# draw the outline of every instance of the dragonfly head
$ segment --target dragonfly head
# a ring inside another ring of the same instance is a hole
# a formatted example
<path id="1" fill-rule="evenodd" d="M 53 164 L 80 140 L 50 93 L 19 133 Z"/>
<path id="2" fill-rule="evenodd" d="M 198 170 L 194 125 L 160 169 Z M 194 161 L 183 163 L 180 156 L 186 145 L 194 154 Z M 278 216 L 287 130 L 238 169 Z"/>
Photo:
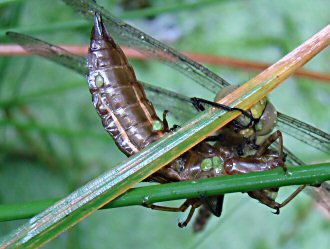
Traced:
<path id="1" fill-rule="evenodd" d="M 256 135 L 259 136 L 263 136 L 268 134 L 272 132 L 276 125 L 277 117 L 277 112 L 274 106 L 265 98 L 264 103 L 265 103 L 260 115 L 258 118 L 258 122 L 255 125 Z M 259 101 L 256 105 L 250 109 L 256 109 L 255 107 L 260 103 L 263 101 Z M 253 116 L 253 111 L 252 114 Z"/>
<path id="2" fill-rule="evenodd" d="M 244 137 L 248 137 L 257 136 L 255 137 L 264 136 L 270 134 L 276 124 L 277 118 L 277 113 L 275 108 L 269 101 L 266 97 L 259 101 L 246 112 L 250 113 L 254 120 L 250 126 L 248 126 L 250 122 L 250 118 L 245 115 L 241 115 L 235 119 L 236 124 L 238 123 L 239 125 L 235 125 L 235 127 L 243 127 L 245 128 L 239 129 L 239 133 Z M 215 98 L 215 101 L 218 101 L 236 89 L 239 86 L 231 85 L 226 87 L 219 91 Z"/>

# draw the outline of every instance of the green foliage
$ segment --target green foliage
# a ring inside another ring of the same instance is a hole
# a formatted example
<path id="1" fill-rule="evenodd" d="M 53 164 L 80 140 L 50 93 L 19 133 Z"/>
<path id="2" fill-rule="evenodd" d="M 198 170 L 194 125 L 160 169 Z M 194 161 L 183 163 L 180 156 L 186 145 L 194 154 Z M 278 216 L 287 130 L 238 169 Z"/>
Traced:
<path id="1" fill-rule="evenodd" d="M 67 70 L 38 58 L 4 58 L 0 62 L 0 203 L 9 203 L 52 198 L 65 195 L 119 162 L 124 158 L 103 129 L 90 101 L 90 96 L 84 80 Z M 204 235 L 192 235 L 189 228 L 184 230 L 176 228 L 177 214 L 160 213 L 135 207 L 99 212 L 50 244 L 45 248 L 110 248 L 150 248 L 165 248 L 165 242 L 168 247 L 192 248 L 198 242 L 201 248 L 253 248 L 258 243 L 261 248 L 276 248 L 280 246 L 307 248 L 317 244 L 319 248 L 325 248 L 329 239 L 329 226 L 324 226 L 324 217 L 314 209 L 309 209 L 310 213 L 299 226 L 295 226 L 296 203 L 309 207 L 310 203 L 302 196 L 291 205 L 285 208 L 279 217 L 272 215 L 268 209 L 240 194 L 228 195 L 222 219 L 213 219 Z M 177 12 L 168 18 L 173 20 L 180 36 L 174 45 L 179 49 L 223 55 L 266 62 L 274 62 L 290 50 L 328 23 L 329 4 L 322 1 L 229 1 Z M 90 25 L 60 1 L 33 1 L 11 1 L 0 8 L 1 35 L 7 30 L 20 29 L 53 43 L 88 43 Z M 330 129 L 327 113 L 329 104 L 329 87 L 306 80 L 291 79 L 271 95 L 271 100 L 279 110 L 326 130 Z M 197 86 L 191 87 L 189 81 L 173 71 L 153 62 L 133 62 L 139 79 L 192 96 L 212 98 L 211 94 Z M 307 162 L 329 160 L 329 156 L 315 151 L 299 142 L 288 140 L 285 136 L 285 143 Z M 239 83 L 251 78 L 251 73 L 217 67 L 217 72 L 230 82 Z M 321 54 L 306 67 L 326 72 L 329 62 L 329 50 Z M 4 235 L 18 226 L 22 222 L 5 222 L 0 224 L 0 235 Z M 281 240 L 289 229 L 291 237 Z M 142 29 L 151 24 L 144 24 L 140 15 Z M 118 10 L 117 6 L 111 4 L 111 10 Z M 179 125 L 183 120 L 174 120 Z"/>

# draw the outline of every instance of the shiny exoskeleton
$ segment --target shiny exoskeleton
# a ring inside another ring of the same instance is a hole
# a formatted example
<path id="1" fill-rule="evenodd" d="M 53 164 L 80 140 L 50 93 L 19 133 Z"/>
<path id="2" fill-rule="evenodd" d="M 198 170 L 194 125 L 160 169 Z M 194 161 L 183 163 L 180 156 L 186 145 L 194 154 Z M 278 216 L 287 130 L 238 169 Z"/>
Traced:
<path id="1" fill-rule="evenodd" d="M 147 99 L 143 88 L 136 78 L 133 69 L 128 63 L 126 57 L 120 48 L 109 35 L 100 15 L 95 14 L 94 25 L 92 32 L 87 65 L 89 69 L 88 82 L 94 105 L 102 120 L 103 126 L 114 139 L 118 147 L 128 156 L 133 155 L 151 143 L 159 139 L 169 131 L 165 117 L 163 122 L 158 117 L 152 104 Z M 235 126 L 230 125 L 216 135 L 216 142 L 213 146 L 207 142 L 202 142 L 154 174 L 148 179 L 162 183 L 189 180 L 267 170 L 273 169 L 280 166 L 284 168 L 283 149 L 282 137 L 279 131 L 259 142 L 256 140 L 262 135 L 269 135 L 274 123 L 265 131 L 257 133 L 268 126 L 259 127 L 263 120 L 271 120 L 270 116 L 266 111 L 265 118 L 262 118 L 268 106 L 263 103 L 250 110 L 255 122 L 246 124 L 245 116 L 238 118 L 236 122 L 242 122 L 244 129 L 236 129 Z M 220 216 L 222 209 L 223 195 L 189 199 L 179 208 L 162 207 L 145 203 L 150 208 L 169 211 L 183 211 L 192 206 L 187 219 L 178 225 L 182 227 L 187 225 L 193 214 L 195 209 L 203 205 L 216 216 Z M 269 189 L 248 192 L 250 196 L 257 199 L 264 204 L 277 210 L 284 205 L 276 202 L 274 194 L 279 189 Z M 269 146 L 278 138 L 280 139 L 280 152 L 270 150 Z M 238 138 L 237 144 L 233 141 L 224 144 L 221 140 L 226 136 Z M 197 219 L 200 223 L 204 219 Z M 239 147 L 244 144 L 244 148 Z"/>
<path id="2" fill-rule="evenodd" d="M 235 151 L 238 156 L 242 156 L 253 155 L 258 147 L 262 144 L 273 131 L 276 125 L 277 117 L 277 112 L 274 106 L 269 102 L 267 98 L 264 98 L 259 101 L 247 112 L 251 114 L 253 119 L 253 123 L 247 126 L 246 126 L 249 121 L 246 117 L 242 115 L 238 118 L 236 120 L 237 123 L 232 122 L 222 129 L 219 130 L 216 135 L 217 136 L 216 141 L 217 145 L 224 147 L 231 151 Z M 237 86 L 232 85 L 222 89 L 216 96 L 214 100 L 216 102 L 218 101 L 236 88 Z M 238 122 L 243 128 L 237 127 Z"/>
<path id="3" fill-rule="evenodd" d="M 265 98 L 261 100 L 244 115 L 242 115 L 207 140 L 215 142 L 213 146 L 205 141 L 196 146 L 179 158 L 155 174 L 156 177 L 160 172 L 167 180 L 174 181 L 181 181 L 220 176 L 262 171 L 274 169 L 278 167 L 282 167 L 286 171 L 284 163 L 283 142 L 281 131 L 272 132 L 276 124 L 277 113 L 273 105 Z M 195 220 L 193 227 L 195 232 L 201 231 L 204 227 L 211 214 L 219 217 L 221 215 L 224 195 L 196 198 L 185 201 L 180 207 L 176 208 L 166 207 L 154 205 L 147 205 L 153 209 L 168 211 L 183 212 L 191 205 L 190 211 L 185 221 L 179 223 L 180 228 L 186 226 L 192 217 L 195 209 L 200 207 L 198 215 Z M 302 191 L 305 186 L 301 186 L 284 201 L 280 204 L 275 201 L 279 188 L 273 188 L 251 191 L 248 192 L 249 196 L 276 210 L 277 215 L 280 209 L 291 201 L 296 195 Z M 279 140 L 279 150 L 270 149 L 270 146 L 277 140 Z M 215 101 L 221 99 L 224 93 L 222 91 L 216 96 Z M 226 87 L 223 91 L 228 93 Z M 250 119 L 252 116 L 252 123 Z"/>
<path id="4" fill-rule="evenodd" d="M 87 65 L 89 70 L 88 81 L 90 91 L 92 95 L 93 104 L 98 113 L 107 132 L 111 135 L 122 152 L 129 156 L 134 154 L 142 149 L 149 144 L 157 140 L 163 135 L 164 131 L 163 124 L 158 117 L 152 104 L 146 97 L 145 91 L 136 78 L 133 68 L 129 65 L 126 57 L 121 49 L 113 40 L 109 35 L 100 16 L 96 14 L 93 29 L 91 34 L 91 38 L 87 61 Z"/>
<path id="5" fill-rule="evenodd" d="M 243 173 L 266 170 L 280 166 L 286 169 L 284 165 L 282 134 L 278 131 L 272 134 L 273 129 L 275 128 L 277 117 L 277 112 L 273 105 L 265 98 L 258 102 L 248 111 L 248 115 L 242 115 L 235 120 L 224 127 L 207 139 L 215 142 L 214 146 L 226 152 L 230 162 L 226 162 L 227 174 Z M 262 203 L 272 208 L 277 209 L 277 214 L 281 205 L 275 202 L 279 188 L 273 188 L 271 189 L 248 192 L 251 197 L 257 199 Z M 200 211 L 194 223 L 194 231 L 198 231 L 202 230 L 210 216 L 210 210 L 204 207 Z M 232 85 L 222 89 L 216 96 L 214 106 L 218 101 L 238 87 Z M 278 152 L 267 149 L 278 137 L 280 140 L 280 148 Z M 203 111 L 203 106 L 194 104 L 199 111 Z M 273 159 L 280 157 L 282 159 L 277 162 Z M 193 98 L 196 100 L 205 101 L 202 99 Z M 248 116 L 252 117 L 253 121 L 249 120 Z"/>
<path id="6" fill-rule="evenodd" d="M 181 180 L 182 181 L 221 176 L 228 175 L 239 174 L 269 170 L 279 167 L 284 167 L 282 140 L 281 132 L 277 131 L 268 137 L 262 145 L 256 150 L 254 155 L 250 155 L 245 157 L 241 157 L 236 156 L 236 151 L 231 151 L 224 147 L 213 145 L 203 142 L 192 149 L 163 169 L 162 175 L 167 177 L 168 182 Z M 177 208 L 165 207 L 154 205 L 148 205 L 149 208 L 166 211 L 184 211 L 191 205 L 191 209 L 185 222 L 179 223 L 180 228 L 186 226 L 189 222 L 196 208 L 203 206 L 195 221 L 194 228 L 195 232 L 201 230 L 209 217 L 208 212 L 210 212 L 216 216 L 220 216 L 222 211 L 223 195 L 197 198 L 193 199 L 189 199 Z M 299 193 L 303 188 L 298 189 L 281 204 L 275 201 L 278 192 L 278 188 L 271 188 L 271 189 L 248 191 L 249 196 L 258 200 L 262 203 L 276 210 L 276 213 Z M 280 147 L 279 152 L 269 149 L 269 147 L 276 139 L 280 139 Z M 174 170 L 178 174 L 172 174 Z M 166 172 L 171 172 L 167 176 Z"/>

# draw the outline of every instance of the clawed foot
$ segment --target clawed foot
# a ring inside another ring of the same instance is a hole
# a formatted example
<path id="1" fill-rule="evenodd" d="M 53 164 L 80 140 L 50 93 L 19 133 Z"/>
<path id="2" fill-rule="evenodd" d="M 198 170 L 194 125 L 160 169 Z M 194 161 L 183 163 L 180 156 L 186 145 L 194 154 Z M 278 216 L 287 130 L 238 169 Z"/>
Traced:
<path id="1" fill-rule="evenodd" d="M 178 222 L 178 226 L 181 228 L 183 228 L 187 226 L 187 222 Z"/>
<path id="2" fill-rule="evenodd" d="M 172 128 L 171 127 L 170 131 L 176 131 L 176 129 L 181 128 L 181 126 L 174 124 Z"/>
<path id="3" fill-rule="evenodd" d="M 278 215 L 280 214 L 280 208 L 278 207 L 274 209 L 277 211 L 271 213 Z"/>

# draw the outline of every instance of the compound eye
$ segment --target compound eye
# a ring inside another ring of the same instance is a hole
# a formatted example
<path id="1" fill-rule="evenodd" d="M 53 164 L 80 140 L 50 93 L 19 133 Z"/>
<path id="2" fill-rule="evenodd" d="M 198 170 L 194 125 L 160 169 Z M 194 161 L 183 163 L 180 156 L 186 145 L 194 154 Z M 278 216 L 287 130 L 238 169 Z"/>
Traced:
<path id="1" fill-rule="evenodd" d="M 256 134 L 257 136 L 261 136 L 269 134 L 273 130 L 276 125 L 277 117 L 277 112 L 274 106 L 268 101 L 267 100 L 267 104 L 259 120 L 259 121 L 256 125 Z"/>
<path id="2" fill-rule="evenodd" d="M 231 86 L 227 86 L 221 89 L 217 94 L 214 99 L 215 103 L 216 102 L 223 98 L 227 95 L 229 94 L 239 87 L 240 86 L 233 85 L 229 85 Z"/>
<path id="3" fill-rule="evenodd" d="M 253 118 L 258 119 L 261 117 L 265 110 L 267 103 L 267 98 L 264 98 L 262 99 L 255 104 L 250 110 L 253 117 Z"/>

